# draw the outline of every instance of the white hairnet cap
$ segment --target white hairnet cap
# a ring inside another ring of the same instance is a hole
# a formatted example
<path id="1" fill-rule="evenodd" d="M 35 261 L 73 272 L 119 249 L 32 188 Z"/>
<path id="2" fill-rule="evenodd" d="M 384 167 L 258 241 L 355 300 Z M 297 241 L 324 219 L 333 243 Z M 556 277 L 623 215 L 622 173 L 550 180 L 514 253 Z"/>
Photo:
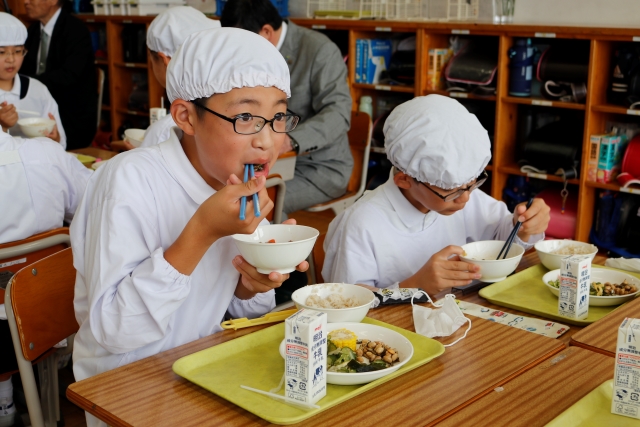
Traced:
<path id="1" fill-rule="evenodd" d="M 27 30 L 24 24 L 14 16 L 4 12 L 0 12 L 0 46 L 19 46 L 25 44 L 27 37 Z"/>
<path id="2" fill-rule="evenodd" d="M 429 95 L 415 98 L 396 107 L 389 116 L 384 124 L 385 146 L 388 159 L 397 168 L 417 180 L 446 190 L 463 186 L 479 176 L 487 165 L 491 157 L 491 146 L 488 134 L 476 117 L 457 101 L 448 97 L 439 95 Z"/>
<path id="3" fill-rule="evenodd" d="M 169 57 L 173 56 L 179 47 L 190 34 L 207 29 L 216 28 L 220 28 L 221 25 L 219 21 L 207 18 L 203 13 L 192 7 L 188 6 L 177 6 L 169 9 L 161 13 L 153 20 L 148 29 L 146 42 L 148 47 L 151 51 L 163 53 Z"/>
<path id="4" fill-rule="evenodd" d="M 290 97 L 290 77 L 287 65 L 283 57 L 273 44 L 257 34 L 241 29 L 228 27 L 219 29 L 207 30 L 189 35 L 169 63 L 167 74 L 167 93 L 170 101 L 181 99 L 189 101 L 200 98 L 206 98 L 218 93 L 226 93 L 235 88 L 264 86 L 262 87 L 276 87 Z"/>

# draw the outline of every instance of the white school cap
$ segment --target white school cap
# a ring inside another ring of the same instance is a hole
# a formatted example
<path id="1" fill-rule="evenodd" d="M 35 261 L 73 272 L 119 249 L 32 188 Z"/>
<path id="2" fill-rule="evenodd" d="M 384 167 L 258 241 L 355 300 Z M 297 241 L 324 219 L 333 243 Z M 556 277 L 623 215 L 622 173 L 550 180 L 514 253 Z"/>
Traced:
<path id="1" fill-rule="evenodd" d="M 160 52 L 170 57 L 174 55 L 178 48 L 190 34 L 207 29 L 216 28 L 220 28 L 221 25 L 219 21 L 207 18 L 203 13 L 192 7 L 188 6 L 177 6 L 169 9 L 161 13 L 153 20 L 148 29 L 146 42 L 149 49 L 155 52 Z"/>
<path id="2" fill-rule="evenodd" d="M 19 46 L 25 44 L 27 37 L 27 30 L 25 26 L 22 22 L 12 15 L 4 12 L 0 12 L 0 46 Z"/>
<path id="3" fill-rule="evenodd" d="M 389 116 L 384 124 L 385 146 L 388 159 L 395 167 L 417 180 L 447 190 L 463 186 L 479 176 L 485 168 L 491 157 L 491 146 L 488 134 L 476 117 L 457 101 L 449 97 L 438 95 L 429 95 L 415 98 L 396 107 Z"/>
<path id="4" fill-rule="evenodd" d="M 226 93 L 235 88 L 264 86 L 262 87 L 276 87 L 290 97 L 290 79 L 289 70 L 283 57 L 273 44 L 257 34 L 241 29 L 228 27 L 217 29 L 211 29 L 192 34 L 182 44 L 170 62 L 167 71 L 167 93 L 170 101 L 181 99 L 189 101 L 196 99 L 209 97 L 214 94 Z"/>

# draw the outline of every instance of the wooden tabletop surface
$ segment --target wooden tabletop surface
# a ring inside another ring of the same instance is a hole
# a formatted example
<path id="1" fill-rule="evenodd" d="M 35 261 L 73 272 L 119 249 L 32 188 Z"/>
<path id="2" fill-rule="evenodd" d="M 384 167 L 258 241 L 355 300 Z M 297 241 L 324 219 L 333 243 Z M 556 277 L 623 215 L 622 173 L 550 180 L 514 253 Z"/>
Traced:
<path id="1" fill-rule="evenodd" d="M 616 347 L 618 336 L 617 332 L 625 317 L 640 318 L 640 297 L 635 299 L 617 309 L 598 321 L 582 329 L 571 337 L 571 345 L 582 347 L 611 357 L 615 357 Z"/>
<path id="2" fill-rule="evenodd" d="M 489 426 L 532 427 L 545 425 L 587 394 L 604 382 L 612 378 L 614 373 L 614 359 L 591 351 L 576 347 L 570 347 L 562 352 L 503 385 L 501 389 L 495 390 L 445 420 L 437 427 L 475 426 L 473 427 Z"/>
<path id="3" fill-rule="evenodd" d="M 472 318 L 473 326 L 467 337 L 433 361 L 408 373 L 303 422 L 304 426 L 325 426 L 335 422 L 336 410 L 340 411 L 341 422 L 350 424 L 382 422 L 387 425 L 433 425 L 501 385 L 564 349 L 563 342 L 478 318 Z M 221 425 L 235 426 L 248 425 L 268 425 L 269 423 L 174 374 L 170 368 L 177 359 L 212 346 L 261 329 L 261 327 L 224 331 L 148 358 L 73 384 L 66 390 L 69 400 L 113 426 L 178 425 L 182 426 Z M 411 307 L 405 304 L 378 308 L 369 312 L 370 317 L 413 331 Z M 445 344 L 454 340 L 464 332 L 464 327 L 453 336 L 443 340 Z"/>

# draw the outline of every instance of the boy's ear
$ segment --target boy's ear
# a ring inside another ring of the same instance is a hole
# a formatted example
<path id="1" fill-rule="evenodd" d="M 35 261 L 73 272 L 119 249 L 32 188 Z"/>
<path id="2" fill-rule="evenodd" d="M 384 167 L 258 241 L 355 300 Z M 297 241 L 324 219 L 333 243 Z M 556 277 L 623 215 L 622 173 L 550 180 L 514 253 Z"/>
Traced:
<path id="1" fill-rule="evenodd" d="M 414 183 L 413 178 L 406 174 L 402 172 L 399 172 L 394 175 L 393 179 L 396 186 L 402 189 L 409 189 Z"/>
<path id="2" fill-rule="evenodd" d="M 195 110 L 195 105 L 191 102 L 180 99 L 176 99 L 171 105 L 170 110 L 172 117 L 179 128 L 188 135 L 195 135 L 195 130 L 194 125 L 197 118 L 197 113 Z"/>

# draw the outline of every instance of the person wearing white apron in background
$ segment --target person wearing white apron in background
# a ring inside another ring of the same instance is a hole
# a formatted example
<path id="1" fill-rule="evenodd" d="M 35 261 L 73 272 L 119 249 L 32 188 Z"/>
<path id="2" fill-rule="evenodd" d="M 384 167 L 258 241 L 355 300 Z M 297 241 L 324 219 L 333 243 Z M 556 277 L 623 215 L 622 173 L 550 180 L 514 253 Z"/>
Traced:
<path id="1" fill-rule="evenodd" d="M 4 130 L 13 136 L 25 137 L 17 123 L 18 119 L 31 118 L 48 118 L 54 120 L 56 124 L 51 132 L 45 136 L 59 143 L 65 150 L 67 145 L 66 135 L 59 115 L 58 106 L 46 86 L 37 80 L 18 74 L 26 52 L 24 45 L 27 37 L 27 29 L 16 17 L 0 11 L 0 124 Z"/>
<path id="2" fill-rule="evenodd" d="M 0 130 L 0 244 L 24 239 L 36 234 L 60 227 L 66 222 L 70 222 L 83 195 L 92 171 L 86 167 L 73 156 L 65 152 L 59 144 L 47 138 L 25 139 L 11 136 Z M 17 364 L 10 335 L 4 304 L 0 305 L 0 373 L 16 370 Z M 16 413 L 13 404 L 11 379 L 0 383 L 0 417 L 11 417 Z M 16 265 L 16 271 L 23 266 Z"/>

